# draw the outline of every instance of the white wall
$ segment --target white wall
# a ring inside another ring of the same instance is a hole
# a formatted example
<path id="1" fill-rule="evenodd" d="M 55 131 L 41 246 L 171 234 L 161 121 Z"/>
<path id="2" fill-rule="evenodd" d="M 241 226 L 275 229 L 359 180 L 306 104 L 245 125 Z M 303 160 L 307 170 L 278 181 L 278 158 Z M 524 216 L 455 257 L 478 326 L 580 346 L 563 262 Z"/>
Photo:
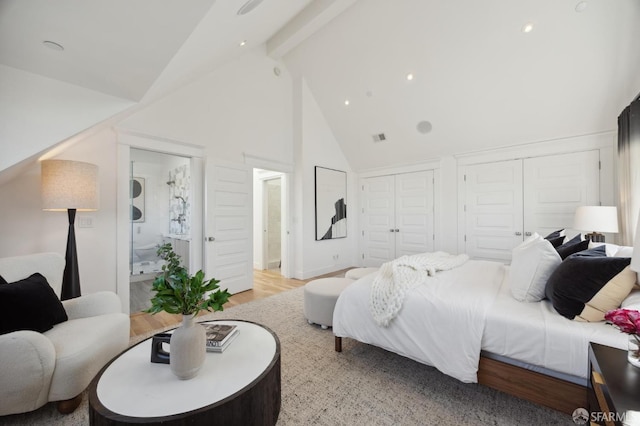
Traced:
<path id="1" fill-rule="evenodd" d="M 115 134 L 111 131 L 103 131 L 90 139 L 75 145 L 56 158 L 89 162 L 99 166 L 100 203 L 99 211 L 94 212 L 77 212 L 75 229 L 81 287 L 82 293 L 87 294 L 102 290 L 116 291 L 116 246 L 115 237 L 116 225 L 115 202 L 116 197 L 115 146 Z M 4 200 L 3 207 L 3 218 L 0 222 L 0 257 L 50 251 L 59 253 L 64 256 L 66 247 L 68 224 L 67 214 L 63 212 L 43 212 L 41 208 L 40 173 L 40 164 L 36 163 L 25 172 L 0 188 L 0 198 Z M 78 225 L 83 218 L 91 218 L 93 223 L 92 228 L 83 228 Z"/>
<path id="2" fill-rule="evenodd" d="M 304 279 L 356 265 L 357 233 L 357 177 L 347 161 L 306 83 L 302 80 L 295 83 L 300 85 L 295 96 L 300 98 L 293 103 L 301 105 L 297 136 L 297 159 L 295 180 L 296 190 L 296 205 L 294 221 L 297 237 L 295 272 L 296 278 Z M 315 181 L 314 166 L 320 166 L 347 172 L 347 237 L 338 239 L 315 241 Z"/>
<path id="3" fill-rule="evenodd" d="M 204 78 L 164 98 L 121 122 L 118 127 L 130 131 L 206 147 L 208 157 L 235 162 L 244 162 L 243 153 L 292 164 L 291 103 L 291 79 L 284 70 L 279 76 L 274 75 L 273 68 L 281 64 L 265 56 L 262 49 L 258 48 L 216 70 Z"/>
<path id="4" fill-rule="evenodd" d="M 83 88 L 16 69 L 0 65 L 0 116 L 3 120 L 0 124 L 0 171 L 44 150 L 93 125 L 133 105 L 133 102 Z"/>

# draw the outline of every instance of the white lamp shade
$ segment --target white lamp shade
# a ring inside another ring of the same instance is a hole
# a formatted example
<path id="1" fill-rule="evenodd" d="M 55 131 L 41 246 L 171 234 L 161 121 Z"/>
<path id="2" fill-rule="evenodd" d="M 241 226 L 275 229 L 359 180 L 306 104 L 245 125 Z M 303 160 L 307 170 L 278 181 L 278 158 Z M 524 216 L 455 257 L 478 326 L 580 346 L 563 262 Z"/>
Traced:
<path id="1" fill-rule="evenodd" d="M 638 222 L 636 226 L 636 230 L 633 248 L 633 253 L 631 262 L 630 267 L 633 271 L 640 272 L 640 213 L 638 216 Z M 640 275 L 638 278 L 640 279 Z"/>
<path id="2" fill-rule="evenodd" d="M 41 166 L 42 209 L 48 211 L 62 211 L 70 209 L 75 209 L 79 211 L 94 211 L 98 209 L 99 203 L 98 166 L 83 162 L 64 160 L 43 160 Z"/>
<path id="3" fill-rule="evenodd" d="M 574 221 L 574 228 L 581 231 L 605 233 L 616 233 L 619 231 L 618 227 L 617 208 L 614 206 L 581 206 L 576 209 Z"/>

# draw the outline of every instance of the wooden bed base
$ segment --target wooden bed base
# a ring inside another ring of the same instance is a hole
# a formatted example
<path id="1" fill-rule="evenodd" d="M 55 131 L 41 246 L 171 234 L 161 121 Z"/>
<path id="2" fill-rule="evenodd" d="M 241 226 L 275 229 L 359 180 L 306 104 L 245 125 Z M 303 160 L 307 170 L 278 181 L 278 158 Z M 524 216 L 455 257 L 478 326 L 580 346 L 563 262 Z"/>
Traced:
<path id="1" fill-rule="evenodd" d="M 587 408 L 587 388 L 576 384 L 492 359 L 481 356 L 478 371 L 478 383 L 519 398 L 560 411 L 571 415 L 576 408 Z M 342 352 L 342 338 L 335 335 L 335 351 Z"/>

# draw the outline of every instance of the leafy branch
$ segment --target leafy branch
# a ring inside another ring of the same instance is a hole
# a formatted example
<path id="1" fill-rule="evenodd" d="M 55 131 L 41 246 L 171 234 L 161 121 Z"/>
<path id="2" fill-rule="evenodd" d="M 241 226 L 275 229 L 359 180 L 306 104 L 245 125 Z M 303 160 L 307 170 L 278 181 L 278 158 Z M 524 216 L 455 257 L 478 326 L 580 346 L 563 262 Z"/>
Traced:
<path id="1" fill-rule="evenodd" d="M 226 290 L 220 290 L 218 285 L 220 281 L 215 279 L 205 280 L 204 272 L 200 269 L 195 275 L 190 276 L 185 268 L 180 265 L 180 256 L 174 252 L 171 244 L 167 243 L 159 246 L 157 253 L 160 258 L 166 261 L 162 268 L 163 273 L 156 277 L 153 283 L 152 290 L 156 294 L 151 300 L 152 307 L 144 312 L 153 314 L 163 311 L 172 314 L 181 314 L 185 315 L 196 314 L 201 310 L 214 311 L 223 311 L 223 306 L 231 295 Z"/>

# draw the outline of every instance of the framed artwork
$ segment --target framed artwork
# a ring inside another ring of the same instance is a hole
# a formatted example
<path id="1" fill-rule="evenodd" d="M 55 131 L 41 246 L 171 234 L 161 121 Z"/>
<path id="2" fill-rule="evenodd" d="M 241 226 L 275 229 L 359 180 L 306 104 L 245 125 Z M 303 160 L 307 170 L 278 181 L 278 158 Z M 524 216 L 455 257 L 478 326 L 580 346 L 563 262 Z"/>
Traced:
<path id="1" fill-rule="evenodd" d="M 315 166 L 315 210 L 316 232 L 315 237 L 316 241 L 340 238 L 345 238 L 347 235 L 347 212 L 346 195 L 347 185 L 346 172 L 317 166 Z"/>
<path id="2" fill-rule="evenodd" d="M 141 222 L 145 222 L 145 179 L 140 177 L 133 177 L 130 182 L 130 188 L 131 208 L 130 217 L 131 221 L 137 223 Z"/>

